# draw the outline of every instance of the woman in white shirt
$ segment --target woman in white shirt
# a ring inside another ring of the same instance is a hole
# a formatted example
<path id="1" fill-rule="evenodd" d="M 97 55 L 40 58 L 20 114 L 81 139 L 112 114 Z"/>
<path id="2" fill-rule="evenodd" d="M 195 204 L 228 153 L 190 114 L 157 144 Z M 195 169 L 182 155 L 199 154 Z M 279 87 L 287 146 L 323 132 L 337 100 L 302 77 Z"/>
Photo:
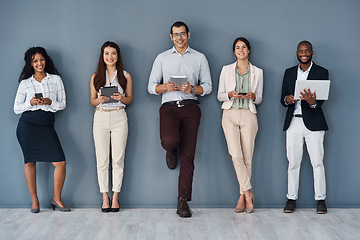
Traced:
<path id="1" fill-rule="evenodd" d="M 71 210 L 65 206 L 61 199 L 61 194 L 66 174 L 66 163 L 64 154 L 58 137 L 54 127 L 55 118 L 54 113 L 64 109 L 66 105 L 66 99 L 64 86 L 58 72 L 49 56 L 44 48 L 40 47 L 32 47 L 27 50 L 24 58 L 25 64 L 19 78 L 19 85 L 14 104 L 14 110 L 16 114 L 22 114 L 17 127 L 17 137 L 23 152 L 25 165 L 24 168 L 25 177 L 32 199 L 31 213 L 38 213 L 40 210 L 36 185 L 36 162 L 50 162 L 55 166 L 54 175 L 54 194 L 51 203 L 54 210 L 57 206 L 63 213 Z"/>
<path id="2" fill-rule="evenodd" d="M 97 70 L 91 77 L 90 86 L 90 100 L 92 105 L 96 107 L 95 109 L 93 125 L 93 134 L 96 154 L 98 181 L 101 192 L 103 196 L 103 200 L 101 208 L 102 212 L 119 212 L 119 193 L 121 189 L 123 176 L 125 151 L 128 132 L 128 122 L 125 110 L 126 105 L 131 104 L 133 100 L 132 91 L 132 80 L 130 74 L 123 70 L 123 65 L 120 53 L 120 49 L 116 43 L 107 41 L 102 45 Z M 112 189 L 113 193 L 111 202 L 108 194 L 109 188 L 109 153 L 111 145 L 112 173 Z M 115 87 L 115 93 L 110 96 L 101 95 L 102 90 L 105 92 L 104 88 L 110 87 Z"/>
<path id="3" fill-rule="evenodd" d="M 235 63 L 223 67 L 220 76 L 218 94 L 218 100 L 223 102 L 222 107 L 223 111 L 222 124 L 228 148 L 229 154 L 231 155 L 234 167 L 240 187 L 240 196 L 235 210 L 237 213 L 244 212 L 246 203 L 246 213 L 252 213 L 254 209 L 254 196 L 251 191 L 252 186 L 250 182 L 251 178 L 252 159 L 253 155 L 255 139 L 258 127 L 255 105 L 262 103 L 263 81 L 263 71 L 250 63 L 249 58 L 251 48 L 250 44 L 246 38 L 241 37 L 236 39 L 233 44 L 233 52 L 237 59 Z"/>

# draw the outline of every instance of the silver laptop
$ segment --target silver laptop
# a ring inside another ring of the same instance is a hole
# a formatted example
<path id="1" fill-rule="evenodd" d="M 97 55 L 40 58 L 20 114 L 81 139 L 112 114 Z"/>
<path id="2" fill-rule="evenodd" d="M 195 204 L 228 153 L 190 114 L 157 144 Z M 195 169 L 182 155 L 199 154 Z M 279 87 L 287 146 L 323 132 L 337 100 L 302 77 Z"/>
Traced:
<path id="1" fill-rule="evenodd" d="M 306 89 L 310 88 L 311 93 L 315 91 L 317 100 L 328 100 L 330 85 L 330 80 L 297 80 L 296 82 L 294 95 L 294 99 L 300 99 L 300 92 L 302 92 L 304 88 Z"/>

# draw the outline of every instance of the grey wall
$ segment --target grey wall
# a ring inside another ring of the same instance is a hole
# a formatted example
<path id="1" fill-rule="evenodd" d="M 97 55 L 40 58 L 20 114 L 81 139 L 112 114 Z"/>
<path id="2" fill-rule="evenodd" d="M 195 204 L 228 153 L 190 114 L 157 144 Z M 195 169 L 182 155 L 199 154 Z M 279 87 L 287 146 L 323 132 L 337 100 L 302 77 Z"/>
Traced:
<path id="1" fill-rule="evenodd" d="M 279 101 L 284 70 L 298 63 L 295 54 L 297 42 L 306 39 L 313 43 L 315 50 L 314 61 L 329 69 L 332 82 L 330 99 L 323 105 L 330 129 L 326 134 L 325 147 L 325 158 L 328 192 L 327 200 L 330 207 L 360 207 L 359 176 L 360 163 L 359 158 L 360 134 L 358 130 L 360 111 L 358 107 L 359 77 L 360 2 L 356 0 L 307 0 L 301 1 L 231 0 L 135 1 L 69 1 L 0 1 L 0 67 L 1 77 L 0 154 L 1 158 L 0 179 L 0 207 L 28 207 L 31 201 L 23 174 L 23 156 L 14 132 L 19 118 L 12 110 L 15 95 L 18 85 L 17 80 L 24 62 L 23 55 L 29 46 L 44 46 L 61 73 L 66 89 L 68 106 L 56 115 L 56 127 L 68 161 L 67 176 L 63 192 L 63 200 L 71 207 L 100 207 L 101 199 L 97 183 L 95 158 L 92 130 L 93 108 L 89 101 L 89 82 L 91 75 L 95 72 L 101 45 L 107 40 L 116 41 L 120 46 L 125 67 L 132 75 L 134 88 L 134 103 L 127 108 L 129 123 L 129 136 L 126 154 L 124 183 L 121 194 L 121 206 L 126 207 L 174 207 L 177 195 L 178 169 L 170 172 L 165 165 L 165 153 L 160 146 L 158 110 L 161 98 L 147 93 L 147 84 L 153 61 L 158 54 L 172 46 L 169 36 L 169 28 L 174 21 L 183 20 L 189 25 L 191 33 L 190 46 L 207 55 L 213 80 L 213 92 L 205 97 L 200 97 L 202 116 L 197 147 L 192 206 L 205 207 L 234 207 L 238 197 L 238 185 L 221 126 L 221 111 L 216 96 L 221 67 L 234 61 L 232 42 L 238 36 L 246 36 L 252 44 L 252 63 L 264 70 L 264 101 L 258 108 L 259 130 L 255 148 L 252 183 L 258 207 L 282 206 L 286 200 L 287 180 L 287 160 L 285 154 L 285 134 L 282 129 L 285 112 Z M 39 198 L 43 207 L 49 206 L 52 190 L 53 167 L 45 163 L 38 163 L 37 177 Z M 302 166 L 299 205 L 305 207 L 314 206 L 312 170 L 306 153 Z"/>

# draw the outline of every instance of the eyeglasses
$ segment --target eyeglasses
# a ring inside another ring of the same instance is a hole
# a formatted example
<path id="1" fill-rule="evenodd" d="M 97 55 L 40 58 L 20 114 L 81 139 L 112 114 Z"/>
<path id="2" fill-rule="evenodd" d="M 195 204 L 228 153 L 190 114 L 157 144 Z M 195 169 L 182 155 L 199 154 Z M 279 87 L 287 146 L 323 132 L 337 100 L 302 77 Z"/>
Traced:
<path id="1" fill-rule="evenodd" d="M 175 38 L 180 37 L 184 37 L 188 34 L 186 32 L 183 32 L 179 33 L 174 33 L 171 35 Z"/>

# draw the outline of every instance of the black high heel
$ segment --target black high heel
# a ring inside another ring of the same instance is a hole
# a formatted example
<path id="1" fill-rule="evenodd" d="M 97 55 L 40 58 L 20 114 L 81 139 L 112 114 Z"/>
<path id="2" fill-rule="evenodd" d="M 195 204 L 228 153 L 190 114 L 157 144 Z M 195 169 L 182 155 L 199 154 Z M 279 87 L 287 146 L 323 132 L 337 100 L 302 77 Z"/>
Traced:
<path id="1" fill-rule="evenodd" d="M 111 208 L 111 212 L 119 212 L 119 208 L 121 208 L 119 207 L 117 208 Z M 118 199 L 118 202 L 119 206 L 120 206 L 119 201 Z"/>
<path id="2" fill-rule="evenodd" d="M 55 201 L 53 198 L 51 201 L 52 208 L 54 211 L 57 206 L 61 212 L 69 212 L 72 210 L 64 205 L 64 207 L 62 207 L 56 202 Z"/>
<path id="3" fill-rule="evenodd" d="M 103 208 L 101 205 L 101 211 L 105 213 L 107 213 L 111 211 L 111 208 L 110 207 L 106 208 Z M 110 200 L 108 197 L 109 201 L 109 205 L 111 206 Z"/>
<path id="4" fill-rule="evenodd" d="M 35 209 L 31 208 L 31 213 L 39 213 L 40 212 L 40 208 Z"/>
<path id="5" fill-rule="evenodd" d="M 38 208 L 31 208 L 31 213 L 39 213 L 40 211 L 40 207 Z"/>

